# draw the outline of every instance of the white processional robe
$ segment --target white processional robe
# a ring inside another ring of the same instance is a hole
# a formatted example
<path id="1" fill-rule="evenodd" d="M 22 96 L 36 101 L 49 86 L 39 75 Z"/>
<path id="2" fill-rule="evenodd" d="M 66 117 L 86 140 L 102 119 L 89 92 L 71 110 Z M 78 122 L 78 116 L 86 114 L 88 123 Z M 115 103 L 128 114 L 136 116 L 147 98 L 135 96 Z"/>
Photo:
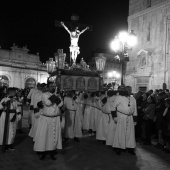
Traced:
<path id="1" fill-rule="evenodd" d="M 42 108 L 42 113 L 40 116 L 41 121 L 38 122 L 37 130 L 35 135 L 34 142 L 35 140 L 34 147 L 34 151 L 40 151 L 38 152 L 47 151 L 52 151 L 56 149 L 62 149 L 62 142 L 61 129 L 60 116 L 58 116 L 59 110 L 58 106 L 55 104 L 52 105 L 51 101 L 48 99 L 52 94 L 48 92 L 42 94 L 42 101 L 44 105 L 43 110 Z"/>
<path id="2" fill-rule="evenodd" d="M 107 134 L 106 139 L 106 145 L 112 146 L 113 145 L 115 133 L 116 125 L 113 119 L 111 114 L 112 106 L 113 103 L 116 97 L 116 94 L 115 96 L 109 97 L 108 96 L 107 102 L 105 106 L 105 110 L 106 108 L 105 112 L 109 114 L 109 122 Z"/>
<path id="3" fill-rule="evenodd" d="M 34 115 L 32 116 L 34 116 L 31 129 L 30 128 L 29 136 L 33 138 L 33 142 L 34 140 L 34 139 L 36 132 L 38 124 L 38 123 L 41 119 L 40 116 L 41 112 L 39 110 L 36 114 L 35 112 Z M 37 107 L 37 103 L 41 101 L 43 93 L 41 92 L 43 91 L 38 91 L 34 96 L 34 100 L 33 105 L 34 109 L 35 109 L 39 108 Z"/>
<path id="4" fill-rule="evenodd" d="M 81 126 L 79 116 L 77 116 L 77 112 L 78 106 L 75 101 L 71 98 L 69 97 L 65 97 L 64 100 L 65 116 L 65 138 L 69 138 L 71 139 L 75 137 L 81 137 L 81 133 L 79 133 L 81 129 Z M 76 129 L 77 128 L 79 129 Z"/>
<path id="5" fill-rule="evenodd" d="M 98 99 L 100 98 L 96 99 L 96 109 L 95 110 L 97 114 L 96 121 L 96 139 L 97 139 L 99 135 L 100 137 L 101 132 L 100 131 L 100 124 L 102 117 L 102 113 L 103 115 L 101 108 L 102 110 L 102 103 L 100 99 Z"/>
<path id="6" fill-rule="evenodd" d="M 100 117 L 97 131 L 96 135 L 96 139 L 101 140 L 106 140 L 108 129 L 110 118 L 109 116 L 110 112 L 108 109 L 106 103 L 105 106 L 104 104 L 102 108 L 101 106 L 101 117 Z"/>
<path id="7" fill-rule="evenodd" d="M 89 130 L 90 129 L 92 129 L 92 131 L 96 131 L 96 122 L 97 112 L 95 111 L 96 107 L 95 99 L 93 98 L 92 97 L 91 102 L 90 116 Z"/>
<path id="8" fill-rule="evenodd" d="M 113 111 L 117 110 L 117 120 L 115 133 L 113 145 L 111 145 L 115 148 L 119 148 L 123 149 L 130 148 L 135 148 L 136 146 L 135 136 L 135 132 L 134 125 L 133 116 L 137 116 L 136 101 L 134 97 L 132 96 L 128 97 L 122 96 L 118 95 L 120 96 L 117 96 L 112 106 L 113 110 Z"/>
<path id="9" fill-rule="evenodd" d="M 12 101 L 10 105 L 9 116 L 8 126 L 7 143 L 5 144 L 9 145 L 14 143 L 14 140 L 16 135 L 16 131 L 17 123 L 21 118 L 21 114 L 18 115 L 17 113 L 18 113 L 20 113 L 20 110 L 18 106 L 18 102 L 15 100 L 13 101 Z M 0 145 L 4 144 L 3 143 L 4 127 L 5 125 L 6 111 L 3 111 L 0 118 Z M 7 101 L 7 98 L 3 98 L 0 103 L 0 109 L 4 109 L 4 108 L 1 103 L 4 103 L 2 102 Z M 15 114 L 16 114 L 16 118 L 15 121 L 11 122 L 11 120 Z M 13 113 L 12 111 L 10 114 L 10 110 L 14 110 L 16 113 Z"/>
<path id="10" fill-rule="evenodd" d="M 99 120 L 101 112 L 99 112 L 100 110 L 99 109 L 100 107 L 99 104 L 100 106 L 99 102 L 99 98 L 94 97 L 94 104 L 93 102 L 95 116 L 95 131 L 97 131 L 98 123 L 99 125 Z"/>
<path id="11" fill-rule="evenodd" d="M 84 117 L 83 120 L 83 130 L 89 130 L 90 128 L 90 124 L 91 110 L 92 109 L 91 104 L 92 106 L 91 102 L 91 98 L 87 98 L 85 101 Z"/>
<path id="12" fill-rule="evenodd" d="M 30 105 L 30 109 L 32 107 L 34 106 L 34 103 L 35 95 L 38 91 L 38 89 L 34 88 L 32 88 L 29 93 L 27 97 L 27 99 L 30 99 L 31 100 Z M 34 110 L 29 109 L 31 110 L 29 110 L 28 123 L 28 124 L 32 124 L 34 120 Z"/>
<path id="13" fill-rule="evenodd" d="M 81 125 L 81 130 L 83 127 L 83 121 L 84 115 L 85 103 L 85 99 L 82 98 L 82 95 L 80 95 L 76 100 L 78 107 L 80 117 Z"/>

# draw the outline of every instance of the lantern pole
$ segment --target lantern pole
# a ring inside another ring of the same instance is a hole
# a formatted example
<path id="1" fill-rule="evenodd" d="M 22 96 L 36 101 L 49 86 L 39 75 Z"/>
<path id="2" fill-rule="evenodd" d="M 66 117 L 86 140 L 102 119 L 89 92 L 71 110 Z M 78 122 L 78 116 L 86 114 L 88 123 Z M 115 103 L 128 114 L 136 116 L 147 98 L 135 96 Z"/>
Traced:
<path id="1" fill-rule="evenodd" d="M 61 86 L 61 70 L 64 69 L 64 66 L 66 54 L 64 52 L 63 54 L 63 49 L 58 49 L 56 54 L 55 55 L 56 66 L 57 76 L 57 82 L 59 89 Z"/>
<path id="2" fill-rule="evenodd" d="M 49 75 L 48 79 L 47 80 L 47 84 L 49 81 L 49 77 L 50 79 L 51 74 L 54 70 L 55 64 L 53 60 L 53 58 L 49 58 L 48 62 L 47 60 L 46 63 L 47 71 Z"/>
<path id="3" fill-rule="evenodd" d="M 102 71 L 99 71 L 99 91 L 102 91 L 103 90 L 102 86 L 103 84 L 102 81 L 103 83 Z"/>
<path id="4" fill-rule="evenodd" d="M 95 57 L 96 64 L 96 68 L 98 72 L 99 76 L 99 91 L 102 91 L 104 89 L 102 88 L 103 82 L 103 78 L 102 74 L 104 70 L 106 61 L 106 59 L 101 52 L 100 55 L 99 53 L 97 57 Z"/>
<path id="5" fill-rule="evenodd" d="M 118 36 L 117 35 L 113 41 L 112 41 L 110 45 L 111 45 L 111 49 L 118 53 L 120 57 L 118 59 L 120 60 L 121 70 L 121 85 L 124 85 L 125 73 L 125 69 L 124 69 L 126 65 L 126 61 L 129 61 L 128 52 L 129 51 L 131 51 L 133 46 L 135 46 L 137 42 L 137 38 L 135 32 L 134 34 L 134 30 L 130 30 L 132 31 L 130 33 L 124 32 L 120 32 Z M 116 56 L 115 58 L 117 58 Z"/>

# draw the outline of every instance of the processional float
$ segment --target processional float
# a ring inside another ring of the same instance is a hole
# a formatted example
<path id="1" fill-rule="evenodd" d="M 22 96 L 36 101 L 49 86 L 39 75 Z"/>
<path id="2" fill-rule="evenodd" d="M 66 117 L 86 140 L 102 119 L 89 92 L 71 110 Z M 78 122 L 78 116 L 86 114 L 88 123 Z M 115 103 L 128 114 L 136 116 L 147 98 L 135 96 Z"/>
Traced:
<path id="1" fill-rule="evenodd" d="M 61 26 L 65 28 L 66 30 L 70 35 L 70 39 L 71 43 L 70 48 L 70 58 L 71 58 L 73 62 L 72 61 L 73 64 L 69 66 L 69 64 L 65 63 L 66 53 L 63 53 L 63 49 L 58 49 L 58 50 L 54 57 L 55 57 L 55 62 L 52 57 L 46 62 L 47 70 L 48 74 L 49 72 L 49 76 L 48 81 L 52 81 L 56 83 L 57 87 L 58 87 L 62 90 L 67 90 L 88 91 L 98 91 L 102 90 L 103 82 L 103 80 L 101 74 L 103 72 L 105 65 L 106 59 L 101 52 L 95 59 L 96 63 L 96 70 L 94 71 L 90 70 L 89 66 L 86 63 L 82 58 L 79 64 L 76 64 L 76 60 L 79 53 L 80 55 L 80 49 L 78 45 L 79 36 L 87 30 L 91 30 L 91 26 L 83 25 L 86 27 L 80 31 L 78 30 L 79 26 L 77 23 L 75 25 L 75 19 L 77 22 L 77 16 L 72 16 L 71 18 L 73 22 L 74 26 L 70 29 L 66 26 L 65 22 L 58 21 L 56 22 L 56 26 Z"/>

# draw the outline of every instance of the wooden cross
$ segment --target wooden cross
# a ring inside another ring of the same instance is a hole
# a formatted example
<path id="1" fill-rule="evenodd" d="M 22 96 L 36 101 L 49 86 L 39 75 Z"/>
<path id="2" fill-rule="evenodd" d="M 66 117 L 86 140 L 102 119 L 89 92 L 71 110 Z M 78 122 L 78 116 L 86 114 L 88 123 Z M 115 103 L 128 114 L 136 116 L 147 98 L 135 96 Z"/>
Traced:
<path id="1" fill-rule="evenodd" d="M 80 29 L 85 29 L 83 28 L 89 27 L 88 31 L 93 31 L 93 26 L 91 25 L 86 24 L 82 24 L 78 23 L 79 17 L 77 14 L 72 14 L 71 18 L 71 22 L 65 21 L 63 21 L 65 25 L 69 28 L 73 29 L 77 27 Z M 55 26 L 58 27 L 64 27 L 61 25 L 61 21 L 57 20 L 55 20 Z"/>

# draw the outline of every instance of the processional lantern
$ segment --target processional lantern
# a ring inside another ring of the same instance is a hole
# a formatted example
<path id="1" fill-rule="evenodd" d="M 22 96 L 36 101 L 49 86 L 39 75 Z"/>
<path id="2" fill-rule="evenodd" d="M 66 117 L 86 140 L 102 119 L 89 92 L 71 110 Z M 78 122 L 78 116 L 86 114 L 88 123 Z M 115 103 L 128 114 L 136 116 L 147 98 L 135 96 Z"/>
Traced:
<path id="1" fill-rule="evenodd" d="M 49 58 L 49 59 L 50 60 L 46 61 L 47 71 L 50 75 L 54 70 L 55 68 L 55 61 L 53 61 L 53 58 Z"/>
<path id="2" fill-rule="evenodd" d="M 106 61 L 106 59 L 101 52 L 97 57 L 95 57 L 96 64 L 96 68 L 99 73 L 99 89 L 100 91 L 103 90 L 103 80 L 102 75 L 101 75 L 104 70 Z"/>
<path id="3" fill-rule="evenodd" d="M 96 66 L 97 71 L 102 72 L 103 72 L 105 67 L 106 59 L 101 52 L 96 58 L 95 56 Z"/>
<path id="4" fill-rule="evenodd" d="M 56 68 L 60 69 L 64 69 L 65 63 L 66 53 L 63 53 L 63 49 L 58 49 L 58 51 L 55 55 Z"/>

